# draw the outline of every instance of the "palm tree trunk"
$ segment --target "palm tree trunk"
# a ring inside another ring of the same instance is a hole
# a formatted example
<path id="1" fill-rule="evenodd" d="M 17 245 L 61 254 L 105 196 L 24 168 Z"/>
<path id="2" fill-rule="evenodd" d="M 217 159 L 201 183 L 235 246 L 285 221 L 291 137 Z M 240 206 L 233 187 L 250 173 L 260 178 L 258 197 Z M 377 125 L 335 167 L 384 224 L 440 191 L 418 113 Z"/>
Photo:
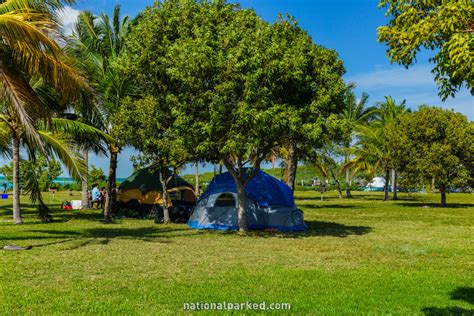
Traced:
<path id="1" fill-rule="evenodd" d="M 20 141 L 15 132 L 12 132 L 12 144 L 13 150 L 12 154 L 13 166 L 13 219 L 15 224 L 23 224 L 21 213 L 20 202 L 20 169 L 19 171 L 20 165 Z"/>
<path id="2" fill-rule="evenodd" d="M 342 193 L 340 183 L 338 179 L 336 177 L 332 169 L 330 172 L 331 176 L 335 182 L 336 186 L 336 191 L 337 189 L 339 199 L 342 199 Z"/>
<path id="3" fill-rule="evenodd" d="M 88 209 L 89 207 L 89 193 L 88 172 L 88 163 L 89 153 L 88 149 L 84 148 L 83 149 L 83 157 L 86 167 L 86 174 L 82 179 L 82 190 L 81 195 L 82 205 L 82 209 Z"/>
<path id="4" fill-rule="evenodd" d="M 446 195 L 446 186 L 445 184 L 441 184 L 440 186 L 441 202 L 441 207 L 445 207 L 447 206 Z"/>
<path id="5" fill-rule="evenodd" d="M 198 162 L 195 162 L 195 194 L 197 198 L 200 194 L 199 181 L 199 166 Z"/>
<path id="6" fill-rule="evenodd" d="M 347 169 L 345 172 L 345 181 L 346 189 L 345 187 L 346 194 L 346 198 L 352 198 L 351 189 L 351 183 L 350 174 L 350 170 Z"/>
<path id="7" fill-rule="evenodd" d="M 390 174 L 390 170 L 388 169 L 386 170 L 385 171 L 385 176 L 384 193 L 384 201 L 390 200 L 389 199 L 389 188 Z"/>
<path id="8" fill-rule="evenodd" d="M 297 146 L 295 141 L 290 141 L 288 149 L 288 153 L 285 164 L 285 179 L 286 183 L 293 191 L 295 190 L 295 186 L 297 167 L 298 160 L 297 153 Z"/>
<path id="9" fill-rule="evenodd" d="M 111 144 L 109 149 L 110 153 L 110 159 L 108 179 L 106 199 L 104 210 L 104 220 L 106 223 L 111 222 L 113 213 L 115 212 L 117 200 L 117 191 L 116 178 L 116 174 L 118 159 L 118 154 L 120 150 L 118 146 Z"/>
<path id="10" fill-rule="evenodd" d="M 392 169 L 392 192 L 393 196 L 392 199 L 394 200 L 398 200 L 397 187 L 397 171 L 394 169 Z"/>
<path id="11" fill-rule="evenodd" d="M 351 190 L 351 177 L 349 168 L 348 167 L 345 171 L 345 188 L 346 198 L 350 198 L 352 197 Z M 344 164 L 348 164 L 347 163 L 349 160 L 349 156 L 347 152 L 345 152 L 344 159 Z M 348 148 L 350 146 L 346 144 L 346 148 Z"/>

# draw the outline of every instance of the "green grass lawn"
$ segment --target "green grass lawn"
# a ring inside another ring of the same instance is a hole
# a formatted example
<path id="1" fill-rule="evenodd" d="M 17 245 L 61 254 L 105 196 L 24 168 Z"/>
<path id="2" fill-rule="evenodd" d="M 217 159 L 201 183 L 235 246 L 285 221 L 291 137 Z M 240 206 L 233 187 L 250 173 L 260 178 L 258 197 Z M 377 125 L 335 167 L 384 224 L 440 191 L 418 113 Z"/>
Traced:
<path id="1" fill-rule="evenodd" d="M 304 210 L 309 232 L 302 234 L 284 234 L 268 232 L 255 232 L 245 237 L 232 233 L 189 230 L 185 224 L 157 225 L 150 220 L 120 219 L 109 225 L 101 224 L 101 214 L 95 210 L 79 213 L 54 209 L 55 222 L 48 224 L 38 222 L 32 209 L 25 209 L 25 225 L 12 225 L 10 201 L 2 201 L 0 209 L 0 247 L 9 244 L 34 246 L 31 250 L 16 252 L 0 250 L 0 314 L 183 314 L 183 302 L 287 302 L 292 304 L 291 311 L 273 312 L 277 314 L 426 314 L 435 315 L 474 314 L 474 198 L 468 194 L 448 194 L 449 209 L 436 207 L 439 196 L 429 194 L 419 195 L 401 195 L 402 200 L 395 202 L 382 202 L 379 193 L 355 193 L 355 198 L 339 200 L 331 193 L 325 202 L 319 202 L 319 194 L 311 192 L 296 192 L 297 204 Z M 57 205 L 63 200 L 75 197 L 60 195 L 54 197 L 47 195 L 46 202 Z M 215 310 L 203 313 L 215 314 Z"/>

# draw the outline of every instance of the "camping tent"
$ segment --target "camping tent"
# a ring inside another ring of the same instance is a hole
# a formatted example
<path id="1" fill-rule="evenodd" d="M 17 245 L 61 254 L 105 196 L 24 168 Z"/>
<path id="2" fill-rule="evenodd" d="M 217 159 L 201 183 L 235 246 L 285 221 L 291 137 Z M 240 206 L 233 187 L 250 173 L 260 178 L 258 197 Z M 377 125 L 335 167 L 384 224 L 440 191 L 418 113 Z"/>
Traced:
<path id="1" fill-rule="evenodd" d="M 372 181 L 365 187 L 364 191 L 382 191 L 384 190 L 385 182 L 385 178 L 381 177 L 374 177 Z M 390 191 L 390 188 L 389 189 Z"/>
<path id="2" fill-rule="evenodd" d="M 159 176 L 157 170 L 153 170 L 149 167 L 136 171 L 121 184 L 118 189 L 118 200 L 120 209 L 131 209 L 136 211 L 142 216 L 148 214 L 153 208 L 157 213 L 157 217 L 162 217 L 162 211 L 161 206 L 163 202 L 162 197 L 162 187 L 159 180 Z M 193 187 L 183 179 L 176 175 L 173 175 L 171 171 L 167 170 L 167 177 L 172 177 L 168 185 L 168 191 L 171 199 L 168 204 L 170 208 L 170 214 L 173 220 L 180 218 L 186 220 L 196 200 L 196 198 Z"/>
<path id="3" fill-rule="evenodd" d="M 292 191 L 287 185 L 262 171 L 258 171 L 256 175 L 245 185 L 247 214 L 247 223 L 249 229 L 276 229 L 282 231 L 303 231 L 308 228 L 304 222 L 303 213 L 296 206 L 294 200 Z M 194 207 L 193 212 L 188 222 L 188 226 L 192 228 L 199 229 L 234 230 L 238 229 L 237 218 L 237 193 L 235 183 L 230 173 L 227 172 L 215 177 L 209 185 Z M 245 169 L 246 175 L 249 170 Z"/>

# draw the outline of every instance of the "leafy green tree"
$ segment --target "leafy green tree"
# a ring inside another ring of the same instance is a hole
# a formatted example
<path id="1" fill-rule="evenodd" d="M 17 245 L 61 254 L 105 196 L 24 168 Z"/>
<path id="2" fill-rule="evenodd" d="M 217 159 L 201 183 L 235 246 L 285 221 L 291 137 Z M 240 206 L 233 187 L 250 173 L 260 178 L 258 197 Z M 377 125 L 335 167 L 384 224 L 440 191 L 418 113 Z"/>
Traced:
<path id="1" fill-rule="evenodd" d="M 169 194 L 167 189 L 169 182 L 177 172 L 181 166 L 185 164 L 189 159 L 188 154 L 183 145 L 181 139 L 177 137 L 172 110 L 172 103 L 155 92 L 155 95 L 146 95 L 136 100 L 127 99 L 123 104 L 120 111 L 116 117 L 114 124 L 117 130 L 124 135 L 124 139 L 130 144 L 140 151 L 141 155 L 134 161 L 139 161 L 141 165 L 146 165 L 158 171 L 160 181 L 162 189 L 163 202 L 162 206 L 163 210 L 163 219 L 165 223 L 170 223 L 170 218 L 168 206 L 170 199 Z M 173 170 L 171 177 L 168 173 L 168 167 Z"/>
<path id="2" fill-rule="evenodd" d="M 446 206 L 446 193 L 450 187 L 462 187 L 472 183 L 474 163 L 474 123 L 469 121 L 463 114 L 434 107 L 422 106 L 418 111 L 412 114 L 405 114 L 394 127 L 389 130 L 388 137 L 390 147 L 394 157 L 403 172 L 405 182 L 417 187 L 435 179 L 435 184 L 439 187 L 441 195 L 441 206 Z"/>
<path id="3" fill-rule="evenodd" d="M 279 66 L 281 54 L 275 44 L 277 38 L 273 30 L 251 10 L 240 9 L 238 5 L 220 1 L 176 1 L 159 2 L 142 13 L 127 42 L 127 55 L 122 62 L 122 68 L 135 79 L 146 94 L 158 100 L 157 104 L 165 104 L 170 107 L 172 118 L 164 117 L 175 123 L 169 135 L 163 135 L 161 128 L 156 131 L 156 139 L 174 136 L 184 147 L 193 160 L 222 161 L 234 179 L 238 194 L 238 224 L 241 230 L 247 231 L 244 187 L 257 171 L 267 155 L 284 137 L 290 123 L 288 106 L 274 96 L 282 89 L 275 86 L 284 72 Z M 330 60 L 334 56 L 316 55 Z M 249 164 L 254 169 L 245 169 Z M 316 51 L 320 48 L 310 48 Z"/>
<path id="4" fill-rule="evenodd" d="M 100 184 L 104 183 L 107 179 L 105 175 L 103 170 L 101 168 L 97 168 L 95 165 L 91 165 L 90 167 L 89 174 L 89 179 L 91 182 L 92 183 L 96 183 Z"/>
<path id="5" fill-rule="evenodd" d="M 472 0 L 435 1 L 417 0 L 380 0 L 379 6 L 387 9 L 386 15 L 391 19 L 387 25 L 378 28 L 378 40 L 388 45 L 388 55 L 392 61 L 408 67 L 415 63 L 418 52 L 423 48 L 436 51 L 435 56 L 430 59 L 435 65 L 433 72 L 439 88 L 439 93 L 444 101 L 449 95 L 453 96 L 464 85 L 474 94 L 474 56 L 471 51 L 474 44 L 474 5 Z"/>
<path id="6" fill-rule="evenodd" d="M 345 87 L 342 76 L 345 72 L 343 65 L 336 52 L 315 44 L 310 36 L 300 28 L 296 21 L 290 17 L 280 16 L 277 20 L 268 30 L 265 53 L 271 75 L 268 79 L 273 81 L 266 87 L 271 93 L 271 101 L 281 105 L 286 119 L 280 123 L 285 124 L 286 132 L 279 141 L 279 153 L 284 159 L 284 180 L 294 191 L 298 162 L 303 159 L 306 152 L 316 145 L 322 146 L 321 140 L 327 131 L 326 121 L 330 115 L 343 112 L 343 94 Z"/>

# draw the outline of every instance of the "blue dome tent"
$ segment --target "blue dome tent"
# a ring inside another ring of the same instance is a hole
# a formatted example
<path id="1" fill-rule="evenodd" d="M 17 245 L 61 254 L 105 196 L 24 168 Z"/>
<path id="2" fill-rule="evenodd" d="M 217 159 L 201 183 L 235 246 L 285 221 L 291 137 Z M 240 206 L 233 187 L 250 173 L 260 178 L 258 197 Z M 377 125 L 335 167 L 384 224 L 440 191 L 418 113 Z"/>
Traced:
<path id="1" fill-rule="evenodd" d="M 247 214 L 247 225 L 250 230 L 265 229 L 275 229 L 281 231 L 305 231 L 307 228 L 303 218 L 303 213 L 296 207 L 293 196 L 292 190 L 284 183 L 260 170 L 245 186 Z M 188 226 L 195 229 L 238 230 L 237 217 L 237 192 L 234 180 L 229 172 L 214 177 L 209 185 L 194 207 L 193 212 L 188 222 Z"/>

